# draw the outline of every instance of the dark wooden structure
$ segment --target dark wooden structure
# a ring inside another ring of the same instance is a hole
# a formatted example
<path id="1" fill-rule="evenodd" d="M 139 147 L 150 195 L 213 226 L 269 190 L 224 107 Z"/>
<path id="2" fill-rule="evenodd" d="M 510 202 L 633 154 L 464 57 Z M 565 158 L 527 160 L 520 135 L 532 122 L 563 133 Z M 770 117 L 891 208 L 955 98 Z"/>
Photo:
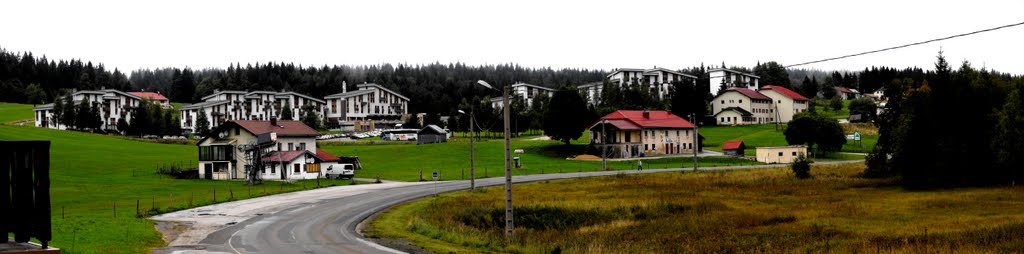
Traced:
<path id="1" fill-rule="evenodd" d="M 426 144 L 443 142 L 447 142 L 448 133 L 443 129 L 435 125 L 428 125 L 417 132 L 417 144 Z"/>
<path id="2" fill-rule="evenodd" d="M 52 240 L 49 169 L 50 165 L 50 141 L 0 141 L 0 233 L 6 237 L 0 237 L 0 244 L 8 241 L 7 234 L 14 233 L 14 242 L 23 243 L 27 242 L 32 238 L 36 238 L 41 244 L 43 249 L 47 249 L 48 242 Z"/>
<path id="3" fill-rule="evenodd" d="M 734 140 L 732 141 L 728 141 L 723 144 L 723 154 L 730 156 L 741 156 L 739 157 L 745 156 L 745 151 L 746 147 L 743 141 L 738 141 Z"/>

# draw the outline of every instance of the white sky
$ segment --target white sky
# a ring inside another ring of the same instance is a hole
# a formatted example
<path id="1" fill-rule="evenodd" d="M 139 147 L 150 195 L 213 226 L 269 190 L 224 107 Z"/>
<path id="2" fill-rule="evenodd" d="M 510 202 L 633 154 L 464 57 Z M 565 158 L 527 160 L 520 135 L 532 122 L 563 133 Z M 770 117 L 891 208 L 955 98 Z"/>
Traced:
<path id="1" fill-rule="evenodd" d="M 760 60 L 792 64 L 909 43 L 1024 21 L 1024 1 L 717 1 L 364 1 L 343 1 L 3 1 L 0 5 L 0 46 L 10 51 L 28 51 L 54 59 L 79 59 L 101 63 L 126 72 L 139 68 L 170 67 L 227 67 L 231 62 L 292 62 L 300 65 L 459 62 L 471 64 L 517 63 L 529 67 L 568 67 L 606 69 L 621 67 L 647 68 L 657 66 L 677 69 L 701 64 L 751 66 Z M 966 59 L 976 66 L 1024 75 L 1024 25 L 996 31 L 867 56 L 803 66 L 807 68 L 860 70 L 869 65 L 933 68 L 934 58 L 941 45 L 953 66 Z"/>

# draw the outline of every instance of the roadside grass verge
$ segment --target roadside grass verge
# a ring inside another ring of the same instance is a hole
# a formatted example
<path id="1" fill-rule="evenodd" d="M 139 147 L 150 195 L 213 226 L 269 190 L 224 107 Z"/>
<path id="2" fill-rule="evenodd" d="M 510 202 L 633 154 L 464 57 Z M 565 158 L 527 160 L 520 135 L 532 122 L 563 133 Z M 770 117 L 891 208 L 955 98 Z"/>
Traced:
<path id="1" fill-rule="evenodd" d="M 514 188 L 516 223 L 515 240 L 510 243 L 503 237 L 504 191 L 499 187 L 484 188 L 476 192 L 460 191 L 423 199 L 393 207 L 373 221 L 367 231 L 372 237 L 403 238 L 434 253 L 464 252 L 543 253 L 680 253 L 747 252 L 785 253 L 802 252 L 880 252 L 893 253 L 956 252 L 1016 252 L 1024 243 L 1024 197 L 1019 195 L 1024 187 L 967 188 L 936 191 L 907 191 L 899 188 L 894 179 L 867 179 L 856 176 L 864 170 L 864 164 L 814 165 L 811 180 L 798 180 L 785 168 L 611 176 L 518 184 Z"/>
<path id="2" fill-rule="evenodd" d="M 156 167 L 161 164 L 174 163 L 195 164 L 197 149 L 194 145 L 161 144 L 135 141 L 111 136 L 24 126 L 0 125 L 0 140 L 51 140 L 50 178 L 51 182 L 51 211 L 53 239 L 49 244 L 61 248 L 63 253 L 144 253 L 165 244 L 149 219 L 136 217 L 136 203 L 140 214 L 147 215 L 162 213 L 215 203 L 314 188 L 316 184 L 315 180 L 287 183 L 267 181 L 250 189 L 239 181 L 177 180 L 156 173 Z M 350 180 L 321 180 L 321 186 L 351 184 Z"/>

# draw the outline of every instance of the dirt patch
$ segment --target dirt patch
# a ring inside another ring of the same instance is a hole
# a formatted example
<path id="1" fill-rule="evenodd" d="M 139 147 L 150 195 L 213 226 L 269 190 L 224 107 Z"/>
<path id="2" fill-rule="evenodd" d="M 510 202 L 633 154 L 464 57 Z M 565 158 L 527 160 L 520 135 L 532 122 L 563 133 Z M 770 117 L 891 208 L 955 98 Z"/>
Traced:
<path id="1" fill-rule="evenodd" d="M 573 158 L 573 159 L 578 160 L 600 160 L 601 158 L 597 156 L 593 155 L 585 154 L 583 155 L 578 155 Z"/>
<path id="2" fill-rule="evenodd" d="M 176 239 L 191 226 L 192 222 L 183 222 L 161 221 L 156 221 L 154 226 L 158 232 L 160 232 L 162 236 L 162 240 L 166 243 L 171 243 Z"/>

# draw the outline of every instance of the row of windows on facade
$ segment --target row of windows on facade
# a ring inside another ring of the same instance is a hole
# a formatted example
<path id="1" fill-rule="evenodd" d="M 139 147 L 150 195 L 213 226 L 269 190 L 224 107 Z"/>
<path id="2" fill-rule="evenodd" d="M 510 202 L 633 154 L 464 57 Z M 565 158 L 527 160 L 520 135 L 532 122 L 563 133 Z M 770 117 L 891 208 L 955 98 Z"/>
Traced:
<path id="1" fill-rule="evenodd" d="M 732 121 L 732 122 L 736 122 L 738 118 L 736 117 L 722 117 L 721 119 L 720 117 L 720 122 L 726 123 Z M 762 120 L 765 121 L 770 122 L 774 121 L 774 118 L 758 118 L 758 120 Z M 746 122 L 752 121 L 754 118 L 750 117 L 743 117 L 743 120 Z"/>
<path id="2" fill-rule="evenodd" d="M 680 148 L 685 149 L 693 149 L 693 144 L 691 143 L 685 143 L 683 144 L 676 144 L 676 148 L 675 150 L 679 152 Z M 644 144 L 644 150 L 657 150 L 657 144 Z M 650 145 L 650 149 L 648 149 L 648 145 Z M 673 144 L 667 144 L 670 146 Z"/>

